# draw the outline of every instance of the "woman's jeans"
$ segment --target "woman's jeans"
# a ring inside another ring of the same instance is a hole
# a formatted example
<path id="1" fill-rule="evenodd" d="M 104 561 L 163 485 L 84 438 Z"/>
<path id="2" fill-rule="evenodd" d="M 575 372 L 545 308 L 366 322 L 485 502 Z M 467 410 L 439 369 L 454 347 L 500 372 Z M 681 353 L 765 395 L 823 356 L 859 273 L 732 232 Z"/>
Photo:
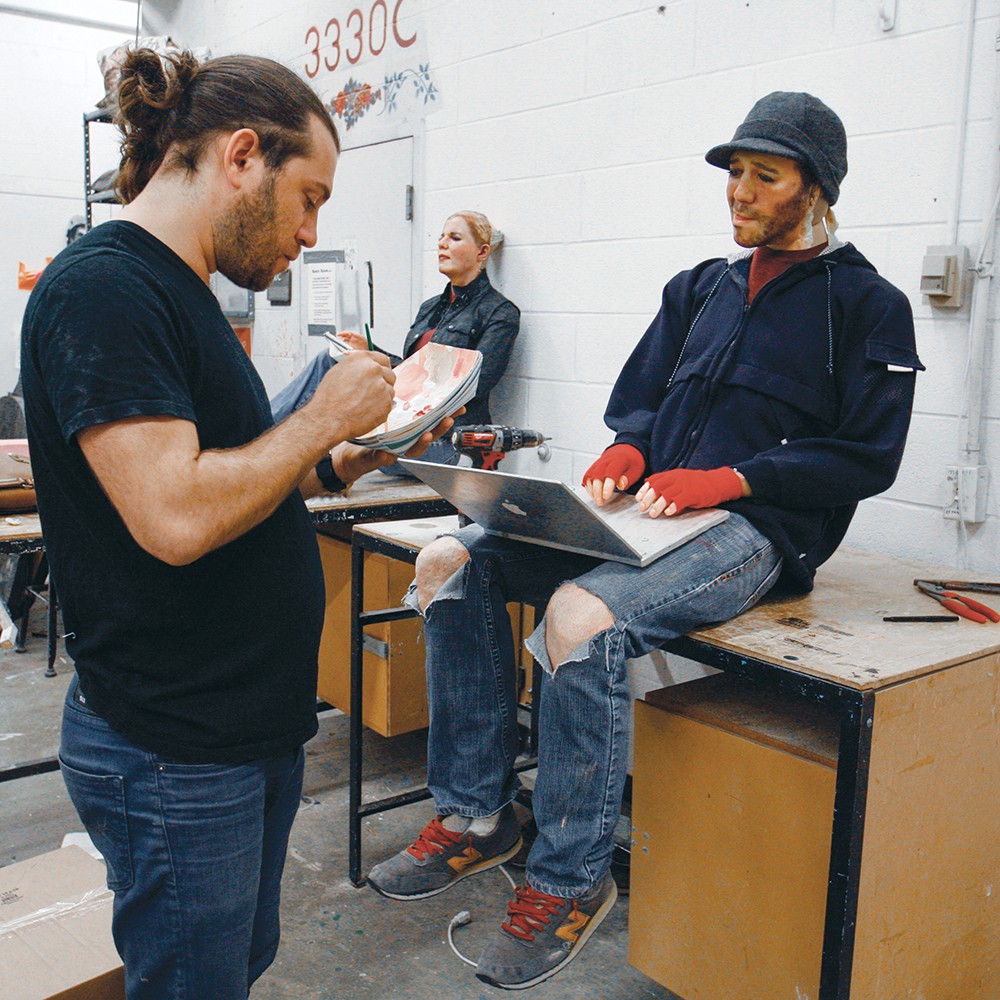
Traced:
<path id="1" fill-rule="evenodd" d="M 326 349 L 311 360 L 288 385 L 277 393 L 270 401 L 273 421 L 277 424 L 297 410 L 312 398 L 320 382 L 335 362 Z"/>
<path id="2" fill-rule="evenodd" d="M 310 400 L 322 379 L 335 363 L 327 350 L 318 355 L 283 389 L 270 400 L 272 415 L 275 423 L 279 423 Z M 445 437 L 433 442 L 418 460 L 439 464 L 458 465 L 462 457 Z M 387 475 L 409 478 L 416 478 L 396 461 L 379 470 Z"/>
<path id="3" fill-rule="evenodd" d="M 728 619 L 752 607 L 776 582 L 782 562 L 772 543 L 736 514 L 643 569 L 487 535 L 475 524 L 454 534 L 470 553 L 470 559 L 444 584 L 425 609 L 426 662 L 430 709 L 428 781 L 438 813 L 480 817 L 492 815 L 512 800 L 520 784 L 512 769 L 518 748 L 514 651 L 506 602 L 544 603 L 561 582 L 570 581 L 601 599 L 613 615 L 614 625 L 590 638 L 554 669 L 546 654 L 544 618 L 526 644 L 543 668 L 539 712 L 539 762 L 532 803 L 538 834 L 527 860 L 527 879 L 536 890 L 571 898 L 587 892 L 608 871 L 627 770 L 631 707 L 626 661 L 662 647 L 665 642 L 697 627 Z M 415 589 L 411 587 L 406 602 L 416 608 Z"/>
<path id="4" fill-rule="evenodd" d="M 74 676 L 65 702 L 60 757 L 61 769 L 72 800 L 94 844 L 106 859 L 108 887 L 115 892 L 112 928 L 116 946 L 124 961 L 128 1000 L 246 1000 L 251 985 L 273 961 L 278 946 L 280 883 L 290 830 L 300 801 L 304 755 L 301 747 L 280 756 L 233 766 L 180 764 L 142 750 L 122 738 L 86 706 Z"/>

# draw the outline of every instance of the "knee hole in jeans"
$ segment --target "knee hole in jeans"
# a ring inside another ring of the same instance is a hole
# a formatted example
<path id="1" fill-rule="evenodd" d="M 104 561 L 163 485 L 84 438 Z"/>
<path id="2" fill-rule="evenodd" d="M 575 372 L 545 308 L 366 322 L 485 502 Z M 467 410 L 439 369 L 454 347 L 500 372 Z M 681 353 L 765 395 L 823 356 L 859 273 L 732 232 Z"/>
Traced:
<path id="1" fill-rule="evenodd" d="M 568 658 L 577 647 L 614 625 L 614 617 L 604 602 L 592 594 L 573 583 L 566 583 L 559 587 L 549 601 L 546 611 L 546 628 L 545 635 L 546 649 L 553 671 Z"/>
<path id="2" fill-rule="evenodd" d="M 441 588 L 470 558 L 468 550 L 452 536 L 444 536 L 434 541 L 419 552 L 415 564 L 415 577 L 418 607 L 423 613 Z"/>

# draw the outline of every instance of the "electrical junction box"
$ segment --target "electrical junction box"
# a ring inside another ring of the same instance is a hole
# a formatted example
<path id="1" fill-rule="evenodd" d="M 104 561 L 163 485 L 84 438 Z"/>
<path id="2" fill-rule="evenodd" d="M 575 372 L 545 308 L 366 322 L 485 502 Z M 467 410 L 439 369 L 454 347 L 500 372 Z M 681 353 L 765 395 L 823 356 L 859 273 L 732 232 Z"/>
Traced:
<path id="1" fill-rule="evenodd" d="M 928 247 L 922 263 L 920 286 L 921 293 L 927 295 L 931 305 L 939 307 L 958 309 L 963 305 L 969 264 L 968 249 L 963 245 L 936 245 Z"/>
<path id="2" fill-rule="evenodd" d="M 947 466 L 947 482 L 950 495 L 949 501 L 944 510 L 944 518 L 952 520 L 960 520 L 970 523 L 980 523 L 985 522 L 989 479 L 987 466 Z"/>

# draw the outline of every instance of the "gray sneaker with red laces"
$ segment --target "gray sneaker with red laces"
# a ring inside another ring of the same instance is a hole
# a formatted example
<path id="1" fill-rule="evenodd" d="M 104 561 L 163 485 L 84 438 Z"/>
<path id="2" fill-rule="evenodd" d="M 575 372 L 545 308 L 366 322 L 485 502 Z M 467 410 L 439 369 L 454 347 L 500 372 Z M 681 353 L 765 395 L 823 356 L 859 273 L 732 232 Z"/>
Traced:
<path id="1" fill-rule="evenodd" d="M 508 918 L 484 950 L 475 973 L 479 979 L 493 986 L 511 990 L 529 988 L 554 975 L 577 956 L 585 943 L 610 911 L 617 897 L 617 888 L 609 872 L 583 897 L 566 899 L 540 892 L 526 885 L 516 887 L 514 900 L 508 906 Z"/>
<path id="2" fill-rule="evenodd" d="M 368 883 L 383 896 L 400 900 L 422 899 L 440 893 L 462 879 L 500 865 L 518 853 L 522 843 L 520 826 L 512 806 L 508 804 L 500 812 L 492 832 L 480 836 L 468 831 L 471 820 L 465 820 L 462 830 L 454 831 L 443 826 L 444 817 L 438 815 L 426 825 L 414 843 L 396 855 L 374 867 L 368 877 Z"/>

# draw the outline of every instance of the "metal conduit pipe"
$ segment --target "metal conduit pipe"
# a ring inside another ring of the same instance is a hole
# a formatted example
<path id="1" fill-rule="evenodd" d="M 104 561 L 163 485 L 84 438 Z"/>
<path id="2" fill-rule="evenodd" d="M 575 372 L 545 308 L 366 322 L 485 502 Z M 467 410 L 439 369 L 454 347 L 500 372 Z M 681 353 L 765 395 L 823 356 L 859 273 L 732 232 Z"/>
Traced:
<path id="1" fill-rule="evenodd" d="M 107 30 L 130 34 L 135 30 L 135 25 L 117 23 L 79 16 L 63 14 L 20 6 L 14 4 L 0 3 L 0 14 L 9 14 L 81 27 Z"/>
<path id="2" fill-rule="evenodd" d="M 958 105 L 956 113 L 956 133 L 953 151 L 953 179 L 951 189 L 954 193 L 948 219 L 945 244 L 956 245 L 960 212 L 963 183 L 963 171 L 971 86 L 971 73 L 973 57 L 977 1 L 969 0 L 962 29 L 959 55 L 961 68 L 958 79 L 960 83 Z"/>
<path id="3" fill-rule="evenodd" d="M 992 152 L 990 174 L 987 190 L 987 207 L 984 214 L 980 249 L 975 268 L 970 315 L 967 420 L 964 453 L 966 465 L 981 465 L 983 411 L 986 386 L 984 371 L 988 342 L 989 303 L 993 280 L 996 243 L 996 218 L 1000 200 L 1000 31 L 994 40 L 995 62 L 994 92 L 992 106 L 991 148 Z"/>

